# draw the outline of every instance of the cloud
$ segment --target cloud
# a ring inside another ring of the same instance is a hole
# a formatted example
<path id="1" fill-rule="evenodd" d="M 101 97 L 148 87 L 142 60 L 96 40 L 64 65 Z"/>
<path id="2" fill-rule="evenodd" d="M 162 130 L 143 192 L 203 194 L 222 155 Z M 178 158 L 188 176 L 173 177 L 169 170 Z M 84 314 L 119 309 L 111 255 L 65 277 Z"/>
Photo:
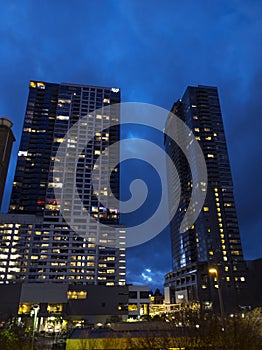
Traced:
<path id="1" fill-rule="evenodd" d="M 151 281 L 152 283 L 152 277 L 149 276 L 144 273 L 141 274 L 141 275 L 144 280 L 145 281 L 150 283 Z"/>

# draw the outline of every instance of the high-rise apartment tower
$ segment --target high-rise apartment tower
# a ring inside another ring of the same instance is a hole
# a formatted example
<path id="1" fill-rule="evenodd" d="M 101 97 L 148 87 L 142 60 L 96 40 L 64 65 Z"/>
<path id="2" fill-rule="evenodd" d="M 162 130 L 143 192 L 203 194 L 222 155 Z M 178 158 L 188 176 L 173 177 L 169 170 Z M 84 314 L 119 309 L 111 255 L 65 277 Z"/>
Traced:
<path id="1" fill-rule="evenodd" d="M 206 162 L 208 177 L 207 190 L 205 203 L 197 220 L 187 231 L 180 233 L 179 228 L 189 204 L 192 192 L 192 187 L 198 184 L 192 184 L 190 166 L 185 156 L 176 144 L 170 138 L 166 137 L 165 142 L 166 151 L 173 160 L 179 174 L 181 186 L 181 198 L 176 214 L 170 224 L 171 236 L 173 271 L 165 276 L 165 286 L 171 290 L 170 302 L 200 301 L 202 305 L 219 307 L 217 287 L 221 289 L 223 302 L 226 310 L 235 309 L 241 302 L 241 291 L 245 289 L 246 283 L 246 268 L 243 256 L 234 197 L 232 179 L 217 87 L 198 86 L 196 87 L 188 87 L 182 99 L 175 103 L 167 120 L 166 129 L 171 129 L 175 126 L 173 113 L 183 121 L 193 132 L 202 149 Z M 170 209 L 174 201 L 175 191 L 174 176 L 168 168 L 169 199 Z M 190 161 L 194 162 L 195 153 L 192 153 Z"/>
<path id="2" fill-rule="evenodd" d="M 109 189 L 119 198 L 119 169 L 117 165 L 113 170 L 111 165 L 119 160 L 119 150 L 113 154 L 107 151 L 108 147 L 119 140 L 119 126 L 113 126 L 119 122 L 120 89 L 116 88 L 99 87 L 64 83 L 57 84 L 35 81 L 31 81 L 22 135 L 9 210 L 9 214 L 2 215 L 0 219 L 1 251 L 0 258 L 1 262 L 0 275 L 2 283 L 19 281 L 34 282 L 58 282 L 113 285 L 125 285 L 125 228 L 119 224 L 119 208 L 110 206 Z M 83 206 L 77 206 L 68 189 L 67 183 L 72 183 L 80 198 Z M 73 229 L 66 221 L 60 211 L 62 205 L 64 212 L 71 213 L 75 223 Z M 57 158 L 57 151 L 63 142 L 67 150 L 63 160 Z M 79 121 L 77 132 L 65 139 L 68 130 Z M 86 236 L 77 232 L 77 225 L 83 226 L 86 231 Z M 86 140 L 85 148 L 79 150 L 79 138 Z M 61 199 L 56 199 L 55 188 L 61 189 Z M 65 162 L 58 172 L 55 166 L 55 162 Z M 96 171 L 95 179 L 91 177 L 94 167 Z M 72 166 L 77 158 L 77 169 Z M 99 162 L 99 157 L 103 154 L 103 162 Z M 109 225 L 102 229 L 100 224 Z M 96 180 L 96 190 L 92 185 Z M 88 217 L 95 219 L 90 221 Z"/>

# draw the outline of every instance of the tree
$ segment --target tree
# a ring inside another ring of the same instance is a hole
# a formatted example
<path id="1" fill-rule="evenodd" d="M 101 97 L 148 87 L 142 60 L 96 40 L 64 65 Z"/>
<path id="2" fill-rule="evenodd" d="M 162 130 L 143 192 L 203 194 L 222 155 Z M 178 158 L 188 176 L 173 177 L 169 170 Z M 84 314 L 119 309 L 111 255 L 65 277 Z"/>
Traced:
<path id="1" fill-rule="evenodd" d="M 228 316 L 224 321 L 225 328 L 222 328 L 221 319 L 215 315 L 201 316 L 196 317 L 195 313 L 191 316 L 188 314 L 186 325 L 179 327 L 177 325 L 177 320 L 174 320 L 172 325 L 172 317 L 169 321 L 170 327 L 168 330 L 165 322 L 159 323 L 158 330 L 145 332 L 140 338 L 132 338 L 131 335 L 128 349 L 159 349 L 176 348 L 180 349 L 184 348 L 194 350 L 198 349 L 237 350 L 260 350 L 262 342 L 262 314 L 261 309 L 255 309 L 244 314 L 240 314 Z"/>
<path id="2" fill-rule="evenodd" d="M 262 339 L 262 313 L 260 307 L 251 311 L 244 313 L 235 315 L 227 318 L 225 328 L 225 335 L 224 339 L 223 344 L 226 350 L 257 350 L 261 349 Z"/>
<path id="3" fill-rule="evenodd" d="M 161 293 L 159 288 L 158 287 L 155 291 L 154 296 L 162 296 L 162 293 Z"/>
<path id="4" fill-rule="evenodd" d="M 31 346 L 31 340 L 32 335 L 30 329 L 24 326 L 26 325 L 23 324 L 18 322 L 17 319 L 12 319 L 7 322 L 7 323 L 5 327 L 0 333 L 0 349 L 9 350 L 30 350 Z"/>

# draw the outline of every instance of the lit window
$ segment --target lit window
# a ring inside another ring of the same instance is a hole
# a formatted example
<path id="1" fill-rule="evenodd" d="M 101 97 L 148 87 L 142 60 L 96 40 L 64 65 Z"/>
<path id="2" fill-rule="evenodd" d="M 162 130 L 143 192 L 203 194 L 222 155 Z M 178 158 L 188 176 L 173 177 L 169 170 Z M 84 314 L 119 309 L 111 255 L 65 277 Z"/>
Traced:
<path id="1" fill-rule="evenodd" d="M 63 138 L 54 138 L 54 142 L 61 143 L 63 142 Z"/>
<path id="2" fill-rule="evenodd" d="M 59 115 L 55 118 L 58 120 L 69 120 L 69 116 Z"/>
<path id="3" fill-rule="evenodd" d="M 47 309 L 48 313 L 58 313 L 62 312 L 62 304 L 48 304 Z"/>
<path id="4" fill-rule="evenodd" d="M 71 100 L 69 99 L 58 99 L 58 104 L 60 104 L 69 103 L 67 104 L 71 103 Z"/>
<path id="5" fill-rule="evenodd" d="M 52 205 L 48 204 L 44 207 L 48 210 L 59 210 L 60 208 L 60 206 L 58 205 Z"/>
<path id="6" fill-rule="evenodd" d="M 62 188 L 63 186 L 63 184 L 61 183 L 49 183 L 48 186 L 50 188 Z"/>
<path id="7" fill-rule="evenodd" d="M 208 158 L 215 158 L 213 154 L 208 154 Z"/>
<path id="8" fill-rule="evenodd" d="M 68 291 L 67 295 L 68 299 L 86 299 L 87 297 L 87 292 L 85 291 Z"/>
<path id="9" fill-rule="evenodd" d="M 28 151 L 19 151 L 18 153 L 18 157 L 23 156 L 27 156 L 28 155 Z"/>
<path id="10" fill-rule="evenodd" d="M 115 285 L 114 282 L 108 282 L 107 281 L 106 286 L 114 286 Z M 119 310 L 119 305 L 118 308 Z"/>
<path id="11" fill-rule="evenodd" d="M 45 84 L 41 82 L 37 82 L 36 84 L 38 88 L 43 89 L 45 89 Z"/>
<path id="12" fill-rule="evenodd" d="M 240 255 L 240 251 L 236 250 L 234 250 L 230 252 L 232 253 L 230 254 L 235 255 Z"/>
<path id="13" fill-rule="evenodd" d="M 137 311 L 138 309 L 138 308 L 137 304 L 129 304 L 128 307 L 128 311 Z"/>
<path id="14" fill-rule="evenodd" d="M 115 93 L 117 93 L 121 90 L 118 88 L 111 88 L 111 91 Z"/>
<path id="15" fill-rule="evenodd" d="M 205 207 L 203 208 L 205 212 L 209 211 L 209 208 L 207 207 Z"/>

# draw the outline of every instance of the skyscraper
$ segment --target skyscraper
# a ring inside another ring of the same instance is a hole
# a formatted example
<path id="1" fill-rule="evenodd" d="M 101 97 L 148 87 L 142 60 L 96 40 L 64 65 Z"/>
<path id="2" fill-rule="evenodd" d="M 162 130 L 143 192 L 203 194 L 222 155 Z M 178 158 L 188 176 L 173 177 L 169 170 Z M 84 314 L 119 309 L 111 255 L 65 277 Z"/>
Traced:
<path id="1" fill-rule="evenodd" d="M 8 169 L 13 142 L 15 141 L 15 138 L 11 129 L 13 124 L 12 123 L 9 119 L 5 118 L 0 118 L 0 210 L 1 208 L 2 200 L 3 196 Z"/>
<path id="2" fill-rule="evenodd" d="M 246 268 L 243 256 L 235 204 L 232 179 L 218 93 L 215 87 L 199 86 L 195 87 L 188 87 L 182 99 L 174 104 L 171 112 L 175 114 L 192 130 L 202 149 L 207 166 L 208 180 L 205 204 L 195 224 L 184 232 L 180 233 L 179 228 L 188 206 L 192 192 L 192 182 L 189 164 L 179 147 L 169 137 L 164 138 L 166 150 L 175 164 L 180 177 L 181 189 L 181 196 L 178 210 L 170 224 L 171 236 L 173 271 L 166 275 L 165 286 L 171 290 L 171 302 L 200 301 L 203 305 L 218 307 L 218 297 L 217 286 L 220 290 L 226 310 L 234 309 L 241 301 L 241 291 L 246 287 Z M 171 212 L 176 189 L 174 182 L 174 176 L 168 168 L 169 204 Z M 166 125 L 167 129 L 174 127 L 174 117 L 170 113 Z M 214 275 L 209 272 L 210 268 L 218 272 Z M 190 161 L 194 162 L 195 154 L 191 154 Z"/>
<path id="3" fill-rule="evenodd" d="M 115 196 L 119 197 L 119 172 L 118 165 L 114 168 L 110 177 L 106 176 L 111 172 L 112 157 L 114 162 L 119 158 L 119 152 L 110 155 L 106 150 L 111 144 L 119 141 L 119 126 L 111 126 L 118 122 L 120 117 L 119 107 L 120 97 L 120 90 L 116 88 L 99 87 L 64 83 L 56 84 L 31 80 L 20 147 L 9 210 L 9 214 L 3 215 L 0 219 L 1 251 L 0 258 L 1 262 L 0 275 L 2 282 L 18 281 L 35 282 L 59 282 L 112 285 L 125 285 L 125 228 L 119 224 L 119 208 L 111 207 L 108 193 L 110 188 Z M 59 211 L 62 205 L 64 210 L 71 213 L 77 225 L 84 226 L 86 235 L 79 235 L 76 228 L 69 226 Z M 64 166 L 57 172 L 54 163 L 60 161 L 57 157 L 57 151 L 64 141 L 67 150 L 64 157 Z M 76 206 L 67 189 L 67 183 L 73 184 L 83 203 L 83 208 Z M 76 134 L 70 138 L 65 138 L 68 130 L 79 121 L 79 127 Z M 57 200 L 54 190 L 61 187 L 62 195 L 61 200 Z M 78 148 L 80 138 L 88 141 L 83 150 Z M 104 150 L 104 163 L 96 162 Z M 92 169 L 96 167 L 96 178 L 92 179 Z M 97 187 L 95 191 L 91 180 L 96 181 L 98 177 Z M 100 223 L 110 225 L 101 230 Z M 77 159 L 76 169 L 70 165 Z M 95 219 L 95 223 L 88 220 L 89 216 Z M 87 119 L 82 122 L 84 115 Z M 113 241 L 119 242 L 114 246 Z"/>

